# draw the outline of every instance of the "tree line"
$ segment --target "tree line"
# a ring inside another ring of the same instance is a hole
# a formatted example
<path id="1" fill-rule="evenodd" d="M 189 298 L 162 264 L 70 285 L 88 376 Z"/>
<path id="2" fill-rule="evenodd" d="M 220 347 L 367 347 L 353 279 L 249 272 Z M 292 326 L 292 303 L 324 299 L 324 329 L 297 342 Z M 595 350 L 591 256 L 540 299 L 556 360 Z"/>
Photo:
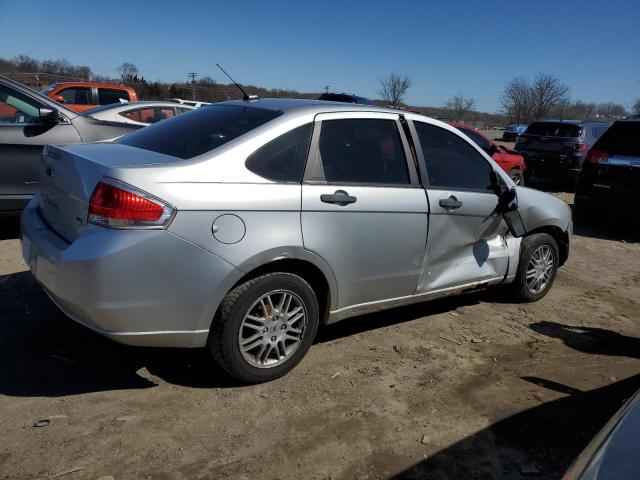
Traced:
<path id="1" fill-rule="evenodd" d="M 500 96 L 501 110 L 496 113 L 477 112 L 475 99 L 459 92 L 450 97 L 442 107 L 413 106 L 403 102 L 413 82 L 408 75 L 392 72 L 378 79 L 379 87 L 377 91 L 380 98 L 372 103 L 411 110 L 442 119 L 482 126 L 495 126 L 507 123 L 527 123 L 544 118 L 575 119 L 616 118 L 629 114 L 623 106 L 616 103 L 593 103 L 570 99 L 570 89 L 557 78 L 550 74 L 539 73 L 531 79 L 523 77 L 517 77 L 508 82 Z M 215 102 L 241 98 L 242 94 L 234 85 L 219 83 L 210 76 L 205 76 L 190 82 L 167 83 L 147 80 L 133 63 L 124 62 L 115 70 L 118 76 L 98 75 L 87 66 L 75 66 L 65 59 L 48 59 L 40 61 L 24 54 L 8 59 L 0 58 L 0 74 L 9 75 L 37 89 L 59 81 L 89 81 L 127 84 L 134 88 L 141 100 L 163 100 L 169 98 L 196 99 L 200 101 Z M 246 90 L 261 97 L 318 98 L 320 92 L 300 92 L 290 89 L 268 89 L 253 85 L 244 85 Z M 633 107 L 634 114 L 640 114 L 640 98 Z"/>

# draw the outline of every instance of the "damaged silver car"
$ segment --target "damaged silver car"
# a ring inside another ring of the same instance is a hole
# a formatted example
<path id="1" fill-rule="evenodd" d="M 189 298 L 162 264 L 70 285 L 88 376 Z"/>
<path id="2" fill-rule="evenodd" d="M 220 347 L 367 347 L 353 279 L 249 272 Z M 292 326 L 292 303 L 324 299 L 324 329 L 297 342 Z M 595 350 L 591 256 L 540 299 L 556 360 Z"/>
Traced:
<path id="1" fill-rule="evenodd" d="M 418 114 L 373 106 L 306 100 L 264 99 L 218 103 L 129 134 L 113 143 L 46 147 L 42 157 L 40 191 L 22 214 L 23 255 L 31 270 L 53 301 L 71 318 L 118 342 L 134 345 L 177 347 L 208 347 L 216 361 L 233 376 L 249 384 L 274 379 L 293 369 L 311 347 L 319 325 L 367 313 L 497 285 L 508 285 L 515 301 L 537 301 L 550 292 L 558 267 L 567 261 L 572 224 L 570 211 L 564 202 L 548 194 L 515 185 L 495 162 L 457 129 Z"/>

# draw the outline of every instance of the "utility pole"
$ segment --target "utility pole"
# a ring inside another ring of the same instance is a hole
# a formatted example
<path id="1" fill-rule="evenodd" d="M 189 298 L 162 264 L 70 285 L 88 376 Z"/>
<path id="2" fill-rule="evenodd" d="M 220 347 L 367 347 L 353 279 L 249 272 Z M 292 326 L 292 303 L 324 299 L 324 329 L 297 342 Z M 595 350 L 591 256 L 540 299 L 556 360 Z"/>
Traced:
<path id="1" fill-rule="evenodd" d="M 187 75 L 191 78 L 192 88 L 192 99 L 195 100 L 195 81 L 197 77 L 198 74 L 195 72 L 191 72 Z"/>

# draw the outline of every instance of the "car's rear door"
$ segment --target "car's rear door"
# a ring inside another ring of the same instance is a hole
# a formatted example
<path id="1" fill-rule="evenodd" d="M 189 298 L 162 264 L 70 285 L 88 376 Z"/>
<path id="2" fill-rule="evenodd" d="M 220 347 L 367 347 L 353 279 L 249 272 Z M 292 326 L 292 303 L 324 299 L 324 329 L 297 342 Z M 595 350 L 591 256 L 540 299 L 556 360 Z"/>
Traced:
<path id="1" fill-rule="evenodd" d="M 50 143 L 80 143 L 80 137 L 74 126 L 63 117 L 58 123 L 43 124 L 39 119 L 39 108 L 47 106 L 7 85 L 0 84 L 0 210 L 19 210 L 37 190 L 38 186 L 40 158 L 43 146 Z"/>
<path id="2" fill-rule="evenodd" d="M 506 236 L 508 228 L 498 210 L 498 197 L 490 188 L 493 165 L 469 142 L 453 131 L 426 122 L 414 121 L 409 124 L 416 141 L 416 148 L 423 172 L 422 178 L 427 194 L 430 209 L 429 228 L 425 258 L 417 293 L 424 293 L 449 288 L 501 280 L 506 276 L 509 260 Z"/>
<path id="3" fill-rule="evenodd" d="M 397 114 L 366 112 L 343 112 L 317 115 L 302 191 L 302 208 L 301 217 L 304 246 L 324 258 L 332 268 L 338 283 L 338 306 L 342 308 L 388 299 L 408 296 L 414 293 L 424 257 L 428 218 L 428 206 L 425 193 L 420 185 L 410 151 Z"/>

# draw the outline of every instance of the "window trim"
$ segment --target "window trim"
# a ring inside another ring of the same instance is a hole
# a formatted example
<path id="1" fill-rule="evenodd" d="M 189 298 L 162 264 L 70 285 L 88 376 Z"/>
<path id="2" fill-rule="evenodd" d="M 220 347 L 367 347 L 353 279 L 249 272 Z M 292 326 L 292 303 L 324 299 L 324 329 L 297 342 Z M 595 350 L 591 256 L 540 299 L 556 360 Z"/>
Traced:
<path id="1" fill-rule="evenodd" d="M 380 112 L 358 112 L 351 112 L 320 113 L 316 115 L 313 122 L 314 126 L 302 181 L 303 184 L 318 185 L 374 187 L 383 188 L 422 188 L 413 160 L 412 154 L 400 120 L 400 115 Z M 385 184 L 381 183 L 359 182 L 329 182 L 325 179 L 323 166 L 319 148 L 319 142 L 323 121 L 334 120 L 352 120 L 350 119 L 369 120 L 385 120 L 394 122 L 401 142 L 409 178 L 409 183 L 398 184 L 394 183 Z"/>

